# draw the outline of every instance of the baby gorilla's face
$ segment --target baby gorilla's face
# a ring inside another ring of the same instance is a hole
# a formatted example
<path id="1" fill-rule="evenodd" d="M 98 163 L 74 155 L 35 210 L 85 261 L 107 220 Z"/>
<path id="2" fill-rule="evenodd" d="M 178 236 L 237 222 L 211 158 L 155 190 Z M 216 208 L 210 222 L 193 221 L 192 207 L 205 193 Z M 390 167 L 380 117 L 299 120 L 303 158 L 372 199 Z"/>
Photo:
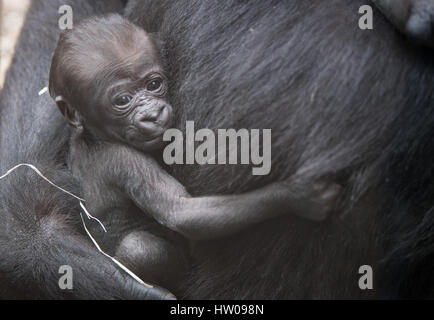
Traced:
<path id="1" fill-rule="evenodd" d="M 94 95 L 87 105 L 86 110 L 81 110 L 84 120 L 84 125 L 98 136 L 107 140 L 122 142 L 141 150 L 146 151 L 160 148 L 163 143 L 162 138 L 165 131 L 170 127 L 172 119 L 172 108 L 165 98 L 167 90 L 167 81 L 164 76 L 158 54 L 154 44 L 145 32 L 140 32 L 135 37 L 135 44 L 130 44 L 125 42 L 117 44 L 108 52 L 104 53 L 104 63 L 100 64 L 89 84 L 91 88 L 87 97 Z"/>
<path id="2" fill-rule="evenodd" d="M 169 103 L 165 100 L 165 96 L 167 89 L 167 84 L 165 79 L 161 73 L 154 70 L 144 74 L 144 76 L 134 81 L 127 80 L 115 83 L 108 91 L 105 103 L 97 108 L 104 117 L 98 121 L 98 114 L 94 114 L 95 118 L 102 126 L 95 123 L 100 130 L 102 130 L 105 136 L 112 139 L 124 142 L 141 150 L 147 151 L 159 148 L 163 143 L 162 138 L 165 131 L 170 127 L 172 118 L 172 109 Z"/>
<path id="3" fill-rule="evenodd" d="M 60 36 L 52 61 L 50 73 L 50 93 L 55 100 L 59 109 L 69 123 L 75 127 L 83 127 L 85 131 L 91 133 L 95 138 L 113 142 L 121 142 L 141 150 L 147 151 L 161 147 L 163 134 L 171 126 L 172 108 L 166 100 L 167 81 L 164 75 L 158 48 L 153 38 L 142 29 L 132 24 L 118 15 L 109 15 L 105 17 L 90 18 L 81 22 L 71 30 L 67 31 Z"/>

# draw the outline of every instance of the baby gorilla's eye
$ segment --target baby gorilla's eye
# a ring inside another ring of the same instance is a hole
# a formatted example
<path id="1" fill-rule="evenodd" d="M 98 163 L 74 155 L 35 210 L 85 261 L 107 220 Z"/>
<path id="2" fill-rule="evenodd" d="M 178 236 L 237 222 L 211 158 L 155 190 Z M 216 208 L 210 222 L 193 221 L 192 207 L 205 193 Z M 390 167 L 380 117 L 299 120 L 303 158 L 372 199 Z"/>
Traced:
<path id="1" fill-rule="evenodd" d="M 128 95 L 118 96 L 114 101 L 115 105 L 120 106 L 125 106 L 131 102 L 132 98 L 132 96 Z"/>
<path id="2" fill-rule="evenodd" d="M 147 83 L 146 90 L 153 92 L 157 91 L 162 87 L 163 83 L 163 79 L 160 78 L 154 79 Z"/>

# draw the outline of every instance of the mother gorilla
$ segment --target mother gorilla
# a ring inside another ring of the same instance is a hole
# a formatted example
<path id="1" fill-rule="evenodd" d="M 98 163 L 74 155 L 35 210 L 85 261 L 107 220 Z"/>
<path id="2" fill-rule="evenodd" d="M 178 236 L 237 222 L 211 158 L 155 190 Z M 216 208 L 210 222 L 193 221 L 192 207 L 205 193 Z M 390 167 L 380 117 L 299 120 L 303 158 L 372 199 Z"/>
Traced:
<path id="1" fill-rule="evenodd" d="M 180 166 L 167 168 L 194 194 L 233 193 L 247 190 L 299 173 L 309 179 L 329 175 L 345 186 L 345 195 L 340 206 L 326 224 L 314 224 L 292 217 L 272 221 L 225 240 L 194 244 L 193 266 L 180 291 L 182 298 L 345 298 L 431 297 L 433 293 L 433 237 L 434 145 L 431 141 L 434 132 L 433 99 L 434 68 L 432 52 L 411 48 L 375 11 L 375 31 L 363 31 L 358 28 L 358 8 L 366 2 L 362 0 L 223 1 L 215 0 L 147 0 L 129 2 L 124 14 L 148 31 L 160 33 L 170 81 L 172 104 L 178 112 L 176 126 L 183 129 L 186 120 L 195 120 L 195 128 L 272 128 L 272 173 L 264 177 L 252 177 L 251 169 L 243 166 Z M 94 298 L 149 298 L 148 291 L 128 279 L 93 249 L 80 230 L 76 203 L 44 182 L 32 172 L 22 169 L 1 182 L 0 268 L 1 292 L 3 297 Z M 8 75 L 0 102 L 0 172 L 20 162 L 33 162 L 57 183 L 74 190 L 74 183 L 64 167 L 69 132 L 48 97 L 35 94 L 46 84 L 50 56 L 57 36 L 57 8 L 68 1 L 34 1 L 28 14 L 13 65 Z M 80 1 L 72 2 L 75 18 L 122 9 L 116 1 Z M 74 290 L 66 292 L 58 288 L 58 267 L 67 264 L 74 269 Z M 374 271 L 374 290 L 361 290 L 358 285 L 360 265 L 371 265 Z"/>

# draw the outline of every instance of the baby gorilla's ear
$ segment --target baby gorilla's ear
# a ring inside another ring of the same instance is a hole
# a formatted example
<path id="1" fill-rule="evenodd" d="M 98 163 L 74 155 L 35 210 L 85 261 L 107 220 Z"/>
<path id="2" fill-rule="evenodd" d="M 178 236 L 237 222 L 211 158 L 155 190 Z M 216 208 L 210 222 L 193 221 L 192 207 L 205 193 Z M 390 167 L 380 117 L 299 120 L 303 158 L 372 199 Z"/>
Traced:
<path id="1" fill-rule="evenodd" d="M 57 96 L 55 99 L 56 104 L 62 114 L 68 123 L 72 126 L 76 128 L 82 127 L 82 124 L 81 117 L 77 110 L 72 107 L 62 96 Z"/>

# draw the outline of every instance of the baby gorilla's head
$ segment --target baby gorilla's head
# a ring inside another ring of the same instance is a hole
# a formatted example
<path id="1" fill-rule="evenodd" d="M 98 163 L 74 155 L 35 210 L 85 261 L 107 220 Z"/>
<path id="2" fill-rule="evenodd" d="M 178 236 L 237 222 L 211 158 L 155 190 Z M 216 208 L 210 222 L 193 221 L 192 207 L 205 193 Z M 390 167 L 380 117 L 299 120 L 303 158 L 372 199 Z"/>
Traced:
<path id="1" fill-rule="evenodd" d="M 52 59 L 49 84 L 50 95 L 54 98 L 59 109 L 68 122 L 75 127 L 80 127 L 98 139 L 116 142 L 122 142 L 144 151 L 155 149 L 161 147 L 163 133 L 170 126 L 172 117 L 172 108 L 165 98 L 167 90 L 167 82 L 164 75 L 157 45 L 153 38 L 143 30 L 127 21 L 119 15 L 106 16 L 88 19 L 61 35 Z"/>

